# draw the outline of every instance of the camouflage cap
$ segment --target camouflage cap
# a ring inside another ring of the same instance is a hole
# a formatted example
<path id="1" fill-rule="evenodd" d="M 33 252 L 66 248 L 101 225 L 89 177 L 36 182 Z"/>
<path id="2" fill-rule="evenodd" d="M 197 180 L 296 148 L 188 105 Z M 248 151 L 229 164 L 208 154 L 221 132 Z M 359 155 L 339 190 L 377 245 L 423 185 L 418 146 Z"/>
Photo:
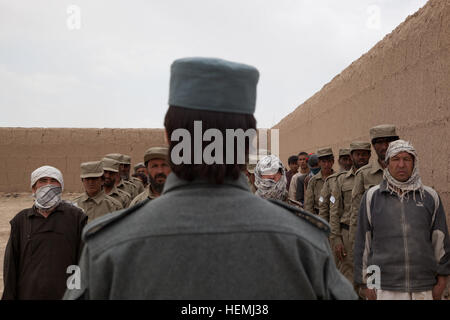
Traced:
<path id="1" fill-rule="evenodd" d="M 322 148 L 317 151 L 317 157 L 319 158 L 329 156 L 333 156 L 332 148 L 330 147 L 325 147 L 327 148 Z"/>
<path id="2" fill-rule="evenodd" d="M 359 141 L 355 141 L 350 144 L 350 150 L 351 152 L 355 150 L 364 150 L 371 151 L 371 145 L 369 142 Z"/>
<path id="3" fill-rule="evenodd" d="M 137 163 L 134 167 L 135 172 L 136 171 L 141 168 L 145 168 L 145 166 L 143 162 L 139 162 L 141 163 Z"/>
<path id="4" fill-rule="evenodd" d="M 120 162 L 116 160 L 109 158 L 103 158 L 102 161 L 103 169 L 104 171 L 119 172 L 119 168 Z"/>
<path id="5" fill-rule="evenodd" d="M 144 157 L 144 162 L 146 162 L 152 159 L 158 158 L 159 159 L 163 159 L 167 161 L 168 161 L 168 148 L 166 147 L 151 147 L 145 152 Z"/>
<path id="6" fill-rule="evenodd" d="M 87 162 L 81 163 L 80 167 L 81 169 L 81 173 L 80 177 L 83 178 L 92 178 L 99 177 L 103 176 L 103 168 L 102 161 L 94 161 L 92 162 Z"/>
<path id="7" fill-rule="evenodd" d="M 122 155 L 122 164 L 132 165 L 131 164 L 131 157 L 127 155 Z"/>
<path id="8" fill-rule="evenodd" d="M 123 155 L 119 153 L 113 153 L 105 155 L 105 158 L 108 158 L 113 159 L 117 161 L 122 164 L 123 162 Z"/>
<path id="9" fill-rule="evenodd" d="M 399 137 L 396 132 L 396 128 L 394 125 L 382 124 L 384 125 L 379 125 L 374 127 L 370 129 L 370 136 L 372 143 L 374 139 L 381 138 L 386 138 L 391 137 L 396 139 L 400 138 Z"/>
<path id="10" fill-rule="evenodd" d="M 350 155 L 350 149 L 348 148 L 343 148 L 339 149 L 339 157 L 341 156 L 345 156 Z"/>

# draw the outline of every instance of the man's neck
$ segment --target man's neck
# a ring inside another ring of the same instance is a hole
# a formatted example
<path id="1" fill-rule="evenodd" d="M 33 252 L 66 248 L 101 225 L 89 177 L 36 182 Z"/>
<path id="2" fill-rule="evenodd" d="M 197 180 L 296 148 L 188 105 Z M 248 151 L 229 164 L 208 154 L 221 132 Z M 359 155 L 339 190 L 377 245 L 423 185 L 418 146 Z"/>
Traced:
<path id="1" fill-rule="evenodd" d="M 321 169 L 320 173 L 321 171 L 322 177 L 324 180 L 329 176 L 332 174 L 333 174 L 333 170 L 332 170 L 327 174 L 325 174 Z"/>
<path id="2" fill-rule="evenodd" d="M 114 185 L 113 185 L 110 187 L 109 187 L 105 185 L 104 188 L 105 193 L 107 194 L 111 193 L 114 187 Z"/>
<path id="3" fill-rule="evenodd" d="M 156 192 L 152 187 L 150 184 L 149 187 L 150 193 L 156 197 L 159 197 L 160 195 L 160 193 Z"/>
<path id="4" fill-rule="evenodd" d="M 308 167 L 304 169 L 302 167 L 300 170 L 301 175 L 302 174 L 306 174 L 310 172 L 309 168 Z"/>
<path id="5" fill-rule="evenodd" d="M 91 198 L 93 198 L 97 196 L 102 190 L 99 191 L 94 194 L 92 194 L 92 195 L 87 192 L 85 193 Z"/>
<path id="6" fill-rule="evenodd" d="M 45 218 L 46 218 L 54 211 L 56 207 L 46 210 L 41 209 L 37 208 L 36 208 L 39 214 L 40 214 Z"/>

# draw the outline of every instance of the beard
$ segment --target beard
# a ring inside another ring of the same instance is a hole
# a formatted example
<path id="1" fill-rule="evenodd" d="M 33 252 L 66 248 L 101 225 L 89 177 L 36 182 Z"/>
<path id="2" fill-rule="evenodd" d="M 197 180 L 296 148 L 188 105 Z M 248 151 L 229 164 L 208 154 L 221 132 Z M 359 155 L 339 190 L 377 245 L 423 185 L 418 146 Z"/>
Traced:
<path id="1" fill-rule="evenodd" d="M 160 173 L 153 177 L 150 175 L 149 174 L 150 186 L 155 192 L 160 193 L 161 193 L 164 187 L 165 181 L 165 180 L 167 177 L 165 174 L 161 173 Z M 155 180 L 159 178 L 164 178 L 164 182 L 160 183 L 159 183 Z"/>

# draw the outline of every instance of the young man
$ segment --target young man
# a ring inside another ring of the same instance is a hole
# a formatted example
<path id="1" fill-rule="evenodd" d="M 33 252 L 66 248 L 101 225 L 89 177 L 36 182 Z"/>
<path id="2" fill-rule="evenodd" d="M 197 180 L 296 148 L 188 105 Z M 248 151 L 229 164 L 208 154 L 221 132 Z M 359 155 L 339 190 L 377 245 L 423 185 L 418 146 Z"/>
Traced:
<path id="1" fill-rule="evenodd" d="M 66 298 L 115 299 L 350 299 L 356 298 L 351 285 L 336 269 L 327 239 L 328 226 L 312 215 L 280 202 L 272 202 L 253 195 L 250 191 L 243 171 L 248 158 L 250 139 L 242 141 L 243 148 L 231 155 L 223 145 L 223 159 L 216 153 L 218 160 L 211 163 L 201 155 L 207 153 L 209 144 L 190 141 L 189 136 L 195 137 L 196 121 L 201 121 L 202 130 L 226 136 L 226 130 L 240 130 L 256 133 L 256 121 L 253 116 L 256 99 L 256 86 L 259 76 L 258 70 L 250 66 L 214 58 L 187 58 L 177 60 L 172 64 L 169 95 L 169 106 L 164 123 L 169 143 L 169 159 L 172 172 L 168 177 L 162 194 L 157 199 L 139 204 L 119 214 L 100 220 L 85 231 L 86 245 L 80 260 L 82 289 L 66 291 Z M 238 149 L 233 137 L 227 147 Z M 180 141 L 180 134 L 188 140 Z"/>
<path id="2" fill-rule="evenodd" d="M 81 250 L 81 233 L 87 221 L 87 217 L 82 210 L 65 201 L 60 200 L 64 186 L 63 176 L 59 170 L 50 166 L 42 166 L 31 173 L 31 187 L 35 200 L 33 207 L 21 211 L 10 221 L 11 227 L 11 233 L 5 250 L 3 275 L 4 281 L 4 289 L 2 299 L 9 300 L 42 300 L 46 299 L 57 300 L 61 299 L 66 289 L 66 283 L 68 275 L 67 268 L 72 265 L 77 265 Z"/>
<path id="3" fill-rule="evenodd" d="M 294 155 L 292 156 L 290 156 L 288 160 L 288 165 L 290 169 L 290 170 L 286 172 L 286 177 L 287 181 L 286 186 L 286 188 L 289 192 L 289 187 L 293 176 L 298 173 L 299 164 L 298 163 L 298 157 Z"/>
<path id="4" fill-rule="evenodd" d="M 358 213 L 358 221 L 354 253 L 355 265 L 354 281 L 363 288 L 364 296 L 371 300 L 422 300 L 441 299 L 450 271 L 450 242 L 444 209 L 439 196 L 435 190 L 423 184 L 419 173 L 419 161 L 416 150 L 408 141 L 398 140 L 390 143 L 385 156 L 386 167 L 383 173 L 383 179 L 380 184 L 371 188 L 364 194 Z M 377 283 L 367 283 L 368 266 L 376 266 L 380 282 L 378 288 L 368 288 L 368 284 L 377 285 Z"/>

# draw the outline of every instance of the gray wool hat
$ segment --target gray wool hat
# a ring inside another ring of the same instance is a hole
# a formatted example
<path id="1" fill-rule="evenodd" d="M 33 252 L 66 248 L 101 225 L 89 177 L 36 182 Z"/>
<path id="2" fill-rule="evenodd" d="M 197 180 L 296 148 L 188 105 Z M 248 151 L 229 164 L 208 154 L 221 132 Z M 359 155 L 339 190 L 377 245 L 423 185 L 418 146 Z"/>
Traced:
<path id="1" fill-rule="evenodd" d="M 253 114 L 255 110 L 256 100 L 256 89 L 259 78 L 259 73 L 257 69 L 249 65 L 213 58 L 192 57 L 179 59 L 174 61 L 171 66 L 171 71 L 169 95 L 169 105 L 193 109 L 234 113 L 247 114 Z"/>

